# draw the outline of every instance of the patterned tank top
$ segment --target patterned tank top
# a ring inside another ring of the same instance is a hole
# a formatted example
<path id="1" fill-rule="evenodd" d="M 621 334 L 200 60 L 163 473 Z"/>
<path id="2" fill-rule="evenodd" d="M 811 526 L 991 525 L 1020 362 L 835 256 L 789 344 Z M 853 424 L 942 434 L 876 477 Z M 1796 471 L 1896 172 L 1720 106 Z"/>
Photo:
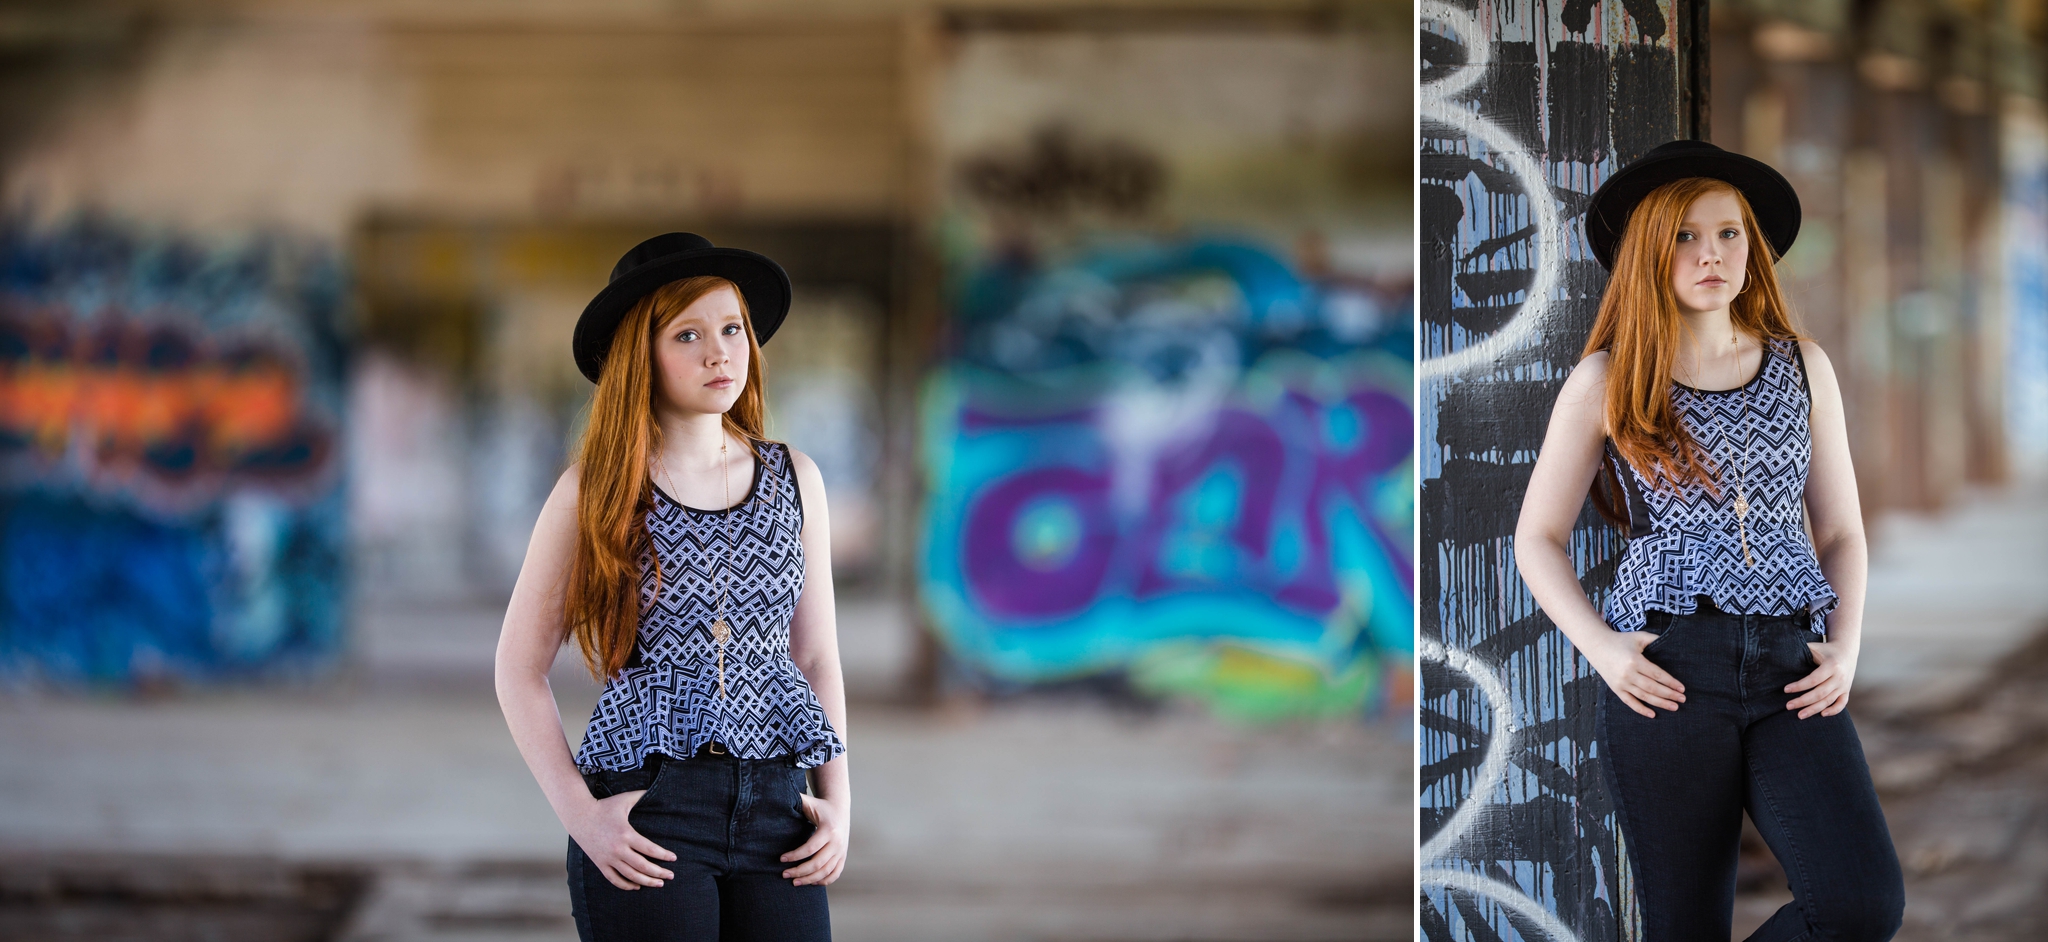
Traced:
<path id="1" fill-rule="evenodd" d="M 742 759 L 793 755 L 798 768 L 815 767 L 846 751 L 790 652 L 790 625 L 804 583 L 803 509 L 787 446 L 764 442 L 758 450 L 754 481 L 747 498 L 724 512 L 685 508 L 656 487 L 646 521 L 652 552 L 642 557 L 641 611 L 636 649 L 624 670 L 605 684 L 575 762 L 584 772 L 637 769 L 653 751 L 684 760 L 714 740 Z M 722 590 L 729 592 L 726 614 L 731 630 L 724 652 L 725 695 L 718 696 L 718 646 L 711 632 Z"/>
<path id="2" fill-rule="evenodd" d="M 1655 486 L 1622 458 L 1610 438 L 1604 456 L 1621 490 L 1629 521 L 1629 540 L 1606 603 L 1606 619 L 1617 631 L 1641 630 L 1649 609 L 1681 614 L 1697 610 L 1697 596 L 1708 596 L 1716 607 L 1730 613 L 1785 615 L 1807 610 L 1813 631 L 1825 632 L 1826 616 L 1839 600 L 1821 570 L 1804 528 L 1803 496 L 1811 457 L 1810 419 L 1811 391 L 1797 342 L 1769 339 L 1758 374 L 1738 390 L 1704 391 L 1674 383 L 1673 402 L 1684 428 L 1704 450 L 1719 493 L 1696 482 Z M 1745 565 L 1734 507 L 1745 446 L 1749 450 L 1743 479 L 1750 505 L 1746 521 L 1753 566 Z"/>

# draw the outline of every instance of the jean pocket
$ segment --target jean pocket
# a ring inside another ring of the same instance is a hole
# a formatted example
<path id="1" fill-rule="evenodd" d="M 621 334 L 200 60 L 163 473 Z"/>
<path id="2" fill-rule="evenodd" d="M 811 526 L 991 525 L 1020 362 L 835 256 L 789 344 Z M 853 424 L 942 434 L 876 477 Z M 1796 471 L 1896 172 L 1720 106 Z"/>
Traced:
<path id="1" fill-rule="evenodd" d="M 804 821 L 810 821 L 803 811 L 803 796 L 811 783 L 811 774 L 792 765 L 788 772 L 788 813 L 795 815 Z"/>
<path id="2" fill-rule="evenodd" d="M 1676 623 L 1669 613 L 1652 611 L 1646 614 L 1644 627 L 1640 630 L 1656 636 L 1651 642 L 1642 649 L 1641 653 L 1646 656 L 1666 646 L 1672 636 Z"/>
<path id="3" fill-rule="evenodd" d="M 660 770 L 666 768 L 667 762 L 650 762 L 638 768 L 620 771 L 604 770 L 584 774 L 584 778 L 594 797 L 602 799 L 633 791 L 651 791 L 654 782 L 660 778 Z"/>
<path id="4" fill-rule="evenodd" d="M 681 766 L 681 761 L 661 755 L 656 761 L 650 774 L 644 767 L 637 777 L 639 783 L 634 787 L 646 791 L 635 808 L 645 805 L 662 793 L 663 782 L 672 778 L 671 771 Z"/>

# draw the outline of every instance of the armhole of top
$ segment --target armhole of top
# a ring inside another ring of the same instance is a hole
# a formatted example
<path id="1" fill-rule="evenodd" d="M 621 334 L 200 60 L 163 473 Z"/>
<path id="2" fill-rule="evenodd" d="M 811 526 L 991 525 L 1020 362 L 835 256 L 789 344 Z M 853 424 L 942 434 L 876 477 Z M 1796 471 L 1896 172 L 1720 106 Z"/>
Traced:
<path id="1" fill-rule="evenodd" d="M 1808 401 L 1809 415 L 1812 407 L 1812 394 L 1809 374 L 1803 356 L 1803 350 L 1798 340 L 1792 340 L 1791 344 L 1792 348 L 1792 357 L 1804 392 Z"/>
<path id="2" fill-rule="evenodd" d="M 805 514 L 800 481 L 795 470 L 792 451 L 787 444 L 779 444 L 781 459 L 788 477 L 798 521 L 798 532 L 800 537 L 805 521 Z"/>
<path id="3" fill-rule="evenodd" d="M 1616 448 L 1611 437 L 1605 437 L 1603 441 L 1601 460 L 1602 470 L 1596 475 L 1597 485 L 1608 490 L 1611 500 L 1618 500 L 1621 505 L 1618 509 L 1627 522 L 1622 528 L 1624 540 L 1631 540 L 1636 536 L 1634 522 L 1634 505 L 1627 492 L 1627 486 L 1621 476 L 1623 472 Z"/>
<path id="4" fill-rule="evenodd" d="M 1626 539 L 1632 540 L 1647 535 L 1653 528 L 1646 497 L 1639 490 L 1632 466 L 1621 456 L 1611 437 L 1604 438 L 1602 461 L 1618 495 L 1629 521 L 1625 535 Z"/>

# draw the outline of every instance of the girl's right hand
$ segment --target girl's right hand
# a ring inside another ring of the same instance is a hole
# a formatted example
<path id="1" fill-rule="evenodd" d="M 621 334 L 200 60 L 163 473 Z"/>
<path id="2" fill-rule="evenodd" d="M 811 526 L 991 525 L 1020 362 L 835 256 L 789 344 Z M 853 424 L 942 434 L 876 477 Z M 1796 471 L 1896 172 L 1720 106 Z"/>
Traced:
<path id="1" fill-rule="evenodd" d="M 1685 699 L 1683 685 L 1674 677 L 1643 655 L 1643 650 L 1656 641 L 1659 635 L 1640 630 L 1631 632 L 1610 631 L 1603 640 L 1585 652 L 1589 661 L 1619 699 L 1632 710 L 1653 720 L 1656 714 L 1646 703 L 1668 711 L 1676 711 Z"/>
<path id="2" fill-rule="evenodd" d="M 643 886 L 658 888 L 675 875 L 656 864 L 652 860 L 675 861 L 676 855 L 635 831 L 628 822 L 628 814 L 644 794 L 645 790 L 635 790 L 584 803 L 564 821 L 565 828 L 608 881 L 621 890 L 635 890 Z"/>

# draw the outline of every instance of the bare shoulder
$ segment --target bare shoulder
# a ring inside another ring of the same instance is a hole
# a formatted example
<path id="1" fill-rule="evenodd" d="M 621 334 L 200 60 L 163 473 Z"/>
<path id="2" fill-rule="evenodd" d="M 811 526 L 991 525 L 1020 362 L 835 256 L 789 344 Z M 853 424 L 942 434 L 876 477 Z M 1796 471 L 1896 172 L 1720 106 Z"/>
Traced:
<path id="1" fill-rule="evenodd" d="M 543 528 L 573 527 L 576 516 L 580 479 L 580 462 L 570 465 L 558 478 L 541 510 L 539 525 Z"/>
<path id="2" fill-rule="evenodd" d="M 1811 340 L 1801 340 L 1799 344 L 1799 349 L 1809 382 L 1818 392 L 1825 391 L 1838 396 L 1837 378 L 1830 359 L 1818 343 Z"/>
<path id="3" fill-rule="evenodd" d="M 1609 355 L 1606 351 L 1597 351 L 1581 360 L 1573 369 L 1559 393 L 1556 404 L 1556 409 L 1576 411 L 1583 409 L 1600 410 L 1604 405 L 1604 394 Z"/>
<path id="4" fill-rule="evenodd" d="M 551 504 L 562 501 L 573 507 L 579 493 L 580 477 L 580 461 L 569 465 L 562 473 L 551 491 L 547 502 Z"/>
<path id="5" fill-rule="evenodd" d="M 1577 387 L 1586 390 L 1591 390 L 1604 388 L 1606 370 L 1609 364 L 1610 355 L 1606 350 L 1599 350 L 1585 357 L 1575 366 L 1567 380 L 1566 389 Z"/>
<path id="6" fill-rule="evenodd" d="M 806 495 L 823 489 L 822 475 L 816 463 L 806 454 L 792 447 L 786 446 L 791 466 L 797 478 L 800 487 L 804 488 Z"/>
<path id="7" fill-rule="evenodd" d="M 1821 346 L 1815 340 L 1799 340 L 1798 346 L 1802 359 L 1810 371 L 1817 373 L 1824 372 L 1832 376 L 1833 371 L 1831 361 Z"/>

